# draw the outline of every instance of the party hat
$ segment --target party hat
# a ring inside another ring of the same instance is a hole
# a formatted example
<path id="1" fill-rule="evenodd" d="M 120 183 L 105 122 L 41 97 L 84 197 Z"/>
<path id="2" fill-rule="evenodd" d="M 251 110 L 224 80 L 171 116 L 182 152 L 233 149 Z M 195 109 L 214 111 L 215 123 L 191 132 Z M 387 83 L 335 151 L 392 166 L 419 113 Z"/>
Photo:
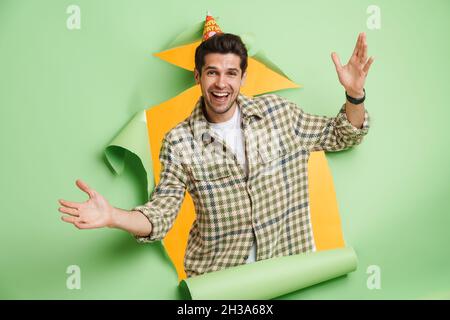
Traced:
<path id="1" fill-rule="evenodd" d="M 202 41 L 205 41 L 216 34 L 221 33 L 223 33 L 216 21 L 210 14 L 208 11 L 206 18 L 204 26 Z"/>

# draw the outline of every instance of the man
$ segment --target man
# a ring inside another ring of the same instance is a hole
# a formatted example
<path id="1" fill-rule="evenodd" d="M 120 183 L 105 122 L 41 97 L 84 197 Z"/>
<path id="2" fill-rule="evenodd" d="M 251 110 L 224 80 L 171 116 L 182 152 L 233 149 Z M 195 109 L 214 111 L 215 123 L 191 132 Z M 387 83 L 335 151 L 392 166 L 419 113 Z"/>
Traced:
<path id="1" fill-rule="evenodd" d="M 190 116 L 165 135 L 160 154 L 162 166 L 160 181 L 147 203 L 130 211 L 114 208 L 104 197 L 78 179 L 77 186 L 90 196 L 84 204 L 60 200 L 63 221 L 71 223 L 80 229 L 107 227 L 117 228 L 130 232 L 141 242 L 160 241 L 172 226 L 187 190 L 191 195 L 196 209 L 196 218 L 190 231 L 185 257 L 185 270 L 188 277 L 237 265 L 279 256 L 296 254 L 316 250 L 310 223 L 307 169 L 308 156 L 313 150 L 338 151 L 359 144 L 368 130 L 368 116 L 363 103 L 365 96 L 364 83 L 373 59 L 368 59 L 365 33 L 359 35 L 353 54 L 347 65 L 342 66 L 336 53 L 331 54 L 339 80 L 345 89 L 347 100 L 335 118 L 307 114 L 296 105 L 274 94 L 264 95 L 252 99 L 240 94 L 240 88 L 246 80 L 247 50 L 237 35 L 220 33 L 203 42 L 195 52 L 195 81 L 200 85 L 202 94 Z"/>

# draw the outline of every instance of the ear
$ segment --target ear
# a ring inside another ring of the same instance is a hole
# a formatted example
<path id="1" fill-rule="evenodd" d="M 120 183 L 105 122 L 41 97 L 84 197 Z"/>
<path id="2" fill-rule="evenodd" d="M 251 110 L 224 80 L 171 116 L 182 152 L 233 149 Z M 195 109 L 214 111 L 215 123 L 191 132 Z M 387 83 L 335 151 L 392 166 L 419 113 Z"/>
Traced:
<path id="1" fill-rule="evenodd" d="M 241 82 L 241 86 L 244 86 L 246 81 L 247 76 L 247 72 L 246 70 L 242 77 Z"/>
<path id="2" fill-rule="evenodd" d="M 200 84 L 200 75 L 197 69 L 194 69 L 194 76 L 196 83 L 196 84 Z"/>

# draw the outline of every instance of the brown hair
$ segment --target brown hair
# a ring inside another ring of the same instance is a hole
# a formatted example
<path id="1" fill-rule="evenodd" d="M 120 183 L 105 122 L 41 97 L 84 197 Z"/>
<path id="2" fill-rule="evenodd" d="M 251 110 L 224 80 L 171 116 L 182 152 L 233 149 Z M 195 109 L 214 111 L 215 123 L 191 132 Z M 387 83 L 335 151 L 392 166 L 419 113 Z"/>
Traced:
<path id="1" fill-rule="evenodd" d="M 195 67 L 201 76 L 201 70 L 204 65 L 205 61 L 204 57 L 210 53 L 219 53 L 224 54 L 231 53 L 235 54 L 240 57 L 240 67 L 243 75 L 247 68 L 248 60 L 247 62 L 248 56 L 247 49 L 239 36 L 233 34 L 227 33 L 220 33 L 213 36 L 207 40 L 203 42 L 196 48 L 195 57 Z"/>

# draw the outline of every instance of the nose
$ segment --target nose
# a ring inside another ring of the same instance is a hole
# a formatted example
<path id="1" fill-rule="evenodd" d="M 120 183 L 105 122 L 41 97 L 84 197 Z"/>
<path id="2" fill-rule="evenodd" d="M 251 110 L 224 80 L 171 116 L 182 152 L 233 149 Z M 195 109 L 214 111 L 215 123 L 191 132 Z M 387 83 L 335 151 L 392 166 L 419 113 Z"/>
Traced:
<path id="1" fill-rule="evenodd" d="M 216 81 L 215 85 L 219 88 L 221 89 L 225 88 L 226 84 L 225 85 L 225 80 L 224 75 L 219 75 L 216 79 Z"/>

